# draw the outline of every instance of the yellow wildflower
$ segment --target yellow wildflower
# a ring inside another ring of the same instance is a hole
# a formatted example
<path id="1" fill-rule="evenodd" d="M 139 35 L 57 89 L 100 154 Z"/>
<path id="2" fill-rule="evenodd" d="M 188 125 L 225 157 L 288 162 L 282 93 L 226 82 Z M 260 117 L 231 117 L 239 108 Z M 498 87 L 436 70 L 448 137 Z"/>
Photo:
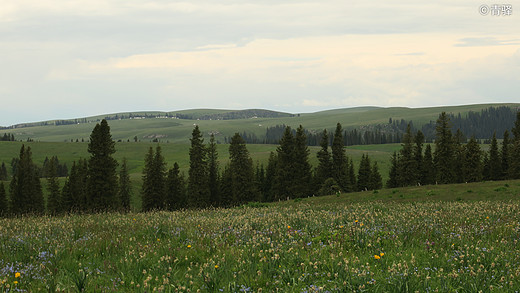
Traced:
<path id="1" fill-rule="evenodd" d="M 188 245 L 187 248 L 191 248 L 191 245 Z"/>
<path id="2" fill-rule="evenodd" d="M 384 255 L 383 251 L 382 253 L 381 251 L 380 256 L 383 257 Z"/>
<path id="3" fill-rule="evenodd" d="M 19 278 L 21 274 L 18 272 L 15 273 L 15 278 Z"/>
<path id="4" fill-rule="evenodd" d="M 217 269 L 220 267 L 217 265 L 214 266 L 216 270 Z"/>
<path id="5" fill-rule="evenodd" d="M 376 260 L 380 259 L 380 256 L 378 255 L 374 255 L 374 257 Z"/>

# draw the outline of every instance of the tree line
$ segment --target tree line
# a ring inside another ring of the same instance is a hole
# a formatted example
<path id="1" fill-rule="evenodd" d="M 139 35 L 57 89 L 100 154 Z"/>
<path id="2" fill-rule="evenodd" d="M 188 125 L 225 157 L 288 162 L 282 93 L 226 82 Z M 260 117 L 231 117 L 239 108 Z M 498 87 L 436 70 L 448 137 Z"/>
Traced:
<path id="1" fill-rule="evenodd" d="M 511 140 L 509 130 L 504 131 L 500 150 L 496 132 L 492 136 L 490 148 L 487 152 L 482 151 L 474 135 L 466 142 L 465 136 L 460 129 L 453 133 L 449 114 L 442 112 L 436 122 L 434 152 L 430 144 L 425 144 L 425 135 L 419 130 L 413 135 L 409 124 L 407 131 L 403 137 L 402 148 L 393 154 L 391 161 L 391 168 L 389 172 L 389 179 L 386 183 L 388 187 L 411 186 L 417 185 L 477 182 L 484 180 L 495 180 L 520 179 L 520 111 L 516 115 L 516 119 L 511 130 L 513 136 Z"/>

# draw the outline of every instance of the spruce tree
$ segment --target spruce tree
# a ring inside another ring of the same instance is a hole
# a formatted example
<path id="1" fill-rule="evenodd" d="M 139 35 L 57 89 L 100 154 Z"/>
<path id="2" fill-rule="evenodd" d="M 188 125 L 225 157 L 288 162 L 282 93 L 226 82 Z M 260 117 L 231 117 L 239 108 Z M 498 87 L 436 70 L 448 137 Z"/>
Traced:
<path id="1" fill-rule="evenodd" d="M 60 212 L 61 210 L 60 204 L 62 203 L 59 185 L 57 177 L 57 170 L 56 166 L 58 162 L 56 157 L 52 157 L 49 161 L 47 167 L 46 176 L 47 174 L 47 186 L 49 193 L 47 201 L 47 213 L 54 215 Z"/>
<path id="2" fill-rule="evenodd" d="M 161 148 L 158 144 L 155 154 L 151 146 L 145 158 L 145 165 L 143 171 L 142 200 L 142 209 L 145 211 L 157 210 L 165 208 L 166 194 L 166 164 L 162 155 Z"/>
<path id="3" fill-rule="evenodd" d="M 166 200 L 168 209 L 172 210 L 176 210 L 181 209 L 186 207 L 186 203 L 185 184 L 183 176 L 180 172 L 179 166 L 176 161 L 173 167 L 168 171 L 167 184 L 167 196 Z"/>
<path id="4" fill-rule="evenodd" d="M 332 164 L 331 155 L 328 149 L 329 145 L 329 138 L 326 130 L 324 130 L 322 134 L 320 145 L 321 149 L 317 152 L 318 164 L 316 171 L 316 184 L 321 187 L 325 181 L 327 179 L 332 177 Z"/>
<path id="5" fill-rule="evenodd" d="M 511 160 L 510 153 L 510 144 L 509 133 L 507 130 L 504 132 L 501 151 L 500 155 L 501 159 L 501 168 L 502 172 L 501 179 L 505 180 L 510 178 L 509 173 L 510 164 Z"/>
<path id="6" fill-rule="evenodd" d="M 263 196 L 263 201 L 267 202 L 271 202 L 275 200 L 274 195 L 273 184 L 275 180 L 276 176 L 278 159 L 277 154 L 274 152 L 270 152 L 270 155 L 268 161 L 268 165 L 267 165 L 265 173 L 266 173 L 265 177 L 265 190 Z"/>
<path id="7" fill-rule="evenodd" d="M 25 148 L 23 144 L 20 151 L 19 161 L 16 168 L 16 172 L 13 176 L 10 185 L 10 200 L 11 206 L 10 211 L 15 214 L 22 214 L 33 213 L 40 214 L 44 212 L 44 201 L 42 189 L 39 176 L 39 172 L 32 160 L 32 155 L 30 147 Z"/>
<path id="8" fill-rule="evenodd" d="M 122 162 L 120 167 L 119 178 L 119 196 L 121 204 L 121 207 L 123 211 L 130 211 L 131 186 L 130 177 L 128 171 L 127 163 L 127 159 L 123 157 Z"/>
<path id="9" fill-rule="evenodd" d="M 387 188 L 394 188 L 400 186 L 399 178 L 400 178 L 398 171 L 399 162 L 397 152 L 394 151 L 393 155 L 391 159 L 391 166 L 389 172 L 389 178 L 386 183 Z"/>
<path id="10" fill-rule="evenodd" d="M 402 141 L 402 148 L 400 151 L 398 170 L 399 175 L 398 180 L 401 186 L 412 186 L 417 185 L 418 179 L 418 173 L 416 157 L 414 155 L 414 148 L 413 143 L 414 139 L 411 133 L 411 126 L 412 125 L 408 124 L 406 133 L 404 135 Z"/>
<path id="11" fill-rule="evenodd" d="M 466 182 L 480 182 L 482 179 L 482 153 L 479 145 L 473 135 L 470 140 L 465 147 L 464 155 L 465 153 L 465 158 L 463 166 L 464 178 Z"/>
<path id="12" fill-rule="evenodd" d="M 3 182 L 0 182 L 0 217 L 6 216 L 8 213 L 8 203 L 5 189 L 4 184 Z"/>
<path id="13" fill-rule="evenodd" d="M 4 162 L 2 162 L 0 169 L 0 181 L 6 181 L 8 180 L 8 176 L 7 169 Z"/>
<path id="14" fill-rule="evenodd" d="M 442 112 L 439 117 L 436 124 L 436 132 L 435 147 L 434 160 L 437 178 L 437 182 L 443 184 L 453 183 L 455 178 L 454 165 L 453 163 L 455 158 L 454 141 L 452 136 L 449 116 L 444 112 Z"/>
<path id="15" fill-rule="evenodd" d="M 260 200 L 255 180 L 253 165 L 253 163 L 248 151 L 244 140 L 239 133 L 236 133 L 231 139 L 229 150 L 230 161 L 229 170 L 231 174 L 231 187 L 232 197 L 235 202 L 232 203 L 233 205 L 246 203 L 252 201 L 256 201 Z"/>
<path id="16" fill-rule="evenodd" d="M 358 172 L 357 185 L 357 190 L 360 191 L 368 190 L 370 188 L 371 178 L 371 167 L 370 160 L 368 156 L 368 155 L 363 154 L 361 160 Z"/>
<path id="17" fill-rule="evenodd" d="M 337 124 L 332 144 L 332 174 L 333 178 L 341 188 L 345 192 L 351 192 L 354 190 L 354 186 L 350 185 L 348 159 L 345 151 L 344 146 L 342 131 L 342 127 L 340 123 Z"/>
<path id="18" fill-rule="evenodd" d="M 307 138 L 304 132 L 302 125 L 296 130 L 293 158 L 294 170 L 293 174 L 294 180 L 293 190 L 292 192 L 295 197 L 305 197 L 311 195 L 312 190 L 311 187 L 312 179 L 312 175 L 311 166 L 309 162 L 309 150 L 307 144 Z"/>
<path id="19" fill-rule="evenodd" d="M 350 158 L 350 162 L 348 165 L 348 171 L 349 169 L 348 176 L 348 184 L 351 186 L 357 186 L 356 173 L 355 173 L 353 160 L 354 159 Z"/>
<path id="20" fill-rule="evenodd" d="M 103 119 L 100 124 L 96 124 L 90 136 L 90 141 L 88 145 L 88 150 L 90 157 L 88 162 L 87 191 L 87 202 L 89 210 L 98 211 L 114 210 L 119 206 L 117 174 L 117 162 L 112 156 L 115 152 L 115 143 L 112 139 L 107 121 Z"/>
<path id="21" fill-rule="evenodd" d="M 436 180 L 435 167 L 432 155 L 431 145 L 427 144 L 425 148 L 421 173 L 421 184 L 425 185 L 429 185 L 434 184 Z"/>
<path id="22" fill-rule="evenodd" d="M 421 171 L 423 170 L 423 147 L 425 138 L 423 133 L 419 130 L 418 130 L 414 138 L 414 142 L 415 144 L 413 150 L 413 154 L 415 161 L 415 163 L 417 174 L 415 177 L 417 182 L 420 184 L 424 184 L 422 181 L 422 175 Z"/>
<path id="23" fill-rule="evenodd" d="M 276 166 L 277 166 L 272 189 L 274 197 L 274 200 L 284 200 L 287 198 L 291 199 L 296 197 L 296 194 L 293 194 L 293 185 L 295 184 L 294 175 L 294 162 L 293 157 L 295 146 L 294 138 L 290 127 L 287 126 L 281 139 L 280 144 L 277 149 L 277 156 L 278 160 Z"/>
<path id="24" fill-rule="evenodd" d="M 232 179 L 232 174 L 230 169 L 230 165 L 228 162 L 222 171 L 220 188 L 221 202 L 221 206 L 226 207 L 230 207 L 234 205 L 238 202 L 238 199 L 232 197 L 234 196 L 232 189 L 233 180 Z"/>
<path id="25" fill-rule="evenodd" d="M 514 125 L 512 129 L 513 137 L 511 150 L 510 159 L 509 177 L 512 179 L 520 179 L 520 110 L 517 114 L 517 118 Z"/>
<path id="26" fill-rule="evenodd" d="M 217 146 L 215 140 L 214 134 L 211 134 L 209 143 L 208 148 L 208 168 L 210 196 L 210 201 L 211 205 L 216 207 L 220 205 L 219 192 L 219 172 L 218 157 Z"/>
<path id="27" fill-rule="evenodd" d="M 466 139 L 460 129 L 458 129 L 453 139 L 454 141 L 453 145 L 454 149 L 453 174 L 455 175 L 454 182 L 461 183 L 465 182 L 466 180 L 464 176 L 465 151 L 465 147 L 461 144 L 464 143 Z"/>
<path id="28" fill-rule="evenodd" d="M 210 199 L 209 178 L 207 156 L 207 152 L 202 135 L 197 124 L 192 132 L 191 145 L 189 153 L 190 157 L 190 163 L 188 183 L 188 205 L 191 207 L 204 208 L 210 206 Z"/>
<path id="29" fill-rule="evenodd" d="M 489 151 L 489 161 L 488 165 L 486 169 L 489 173 L 488 177 L 484 179 L 496 180 L 500 180 L 502 176 L 501 161 L 496 136 L 496 132 L 494 132 L 493 135 Z"/>
<path id="30" fill-rule="evenodd" d="M 380 174 L 377 162 L 374 162 L 372 166 L 371 172 L 369 189 L 372 190 L 376 190 L 381 189 L 383 185 L 382 182 L 382 178 Z"/>

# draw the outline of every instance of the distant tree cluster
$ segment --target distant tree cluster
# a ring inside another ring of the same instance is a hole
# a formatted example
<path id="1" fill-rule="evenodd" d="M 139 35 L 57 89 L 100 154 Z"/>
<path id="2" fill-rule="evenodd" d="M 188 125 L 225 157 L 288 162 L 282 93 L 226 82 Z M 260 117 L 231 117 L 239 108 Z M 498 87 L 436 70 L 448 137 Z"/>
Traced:
<path id="1" fill-rule="evenodd" d="M 15 137 L 14 134 L 12 134 L 4 133 L 4 135 L 0 137 L 0 141 L 15 141 Z"/>
<path id="2" fill-rule="evenodd" d="M 486 180 L 520 179 L 520 112 L 516 113 L 517 118 L 512 129 L 513 139 L 509 139 L 509 130 L 504 130 L 502 145 L 500 151 L 498 144 L 496 133 L 493 133 L 491 144 L 488 152 L 483 152 L 475 137 L 471 137 L 467 143 L 464 135 L 459 128 L 453 135 L 449 116 L 443 111 L 437 120 L 436 125 L 435 151 L 433 153 L 430 144 L 424 145 L 424 136 L 420 130 L 413 136 L 410 125 L 404 137 L 401 150 L 393 155 L 387 186 L 392 187 L 434 184 L 447 184 L 452 183 L 475 182 Z"/>

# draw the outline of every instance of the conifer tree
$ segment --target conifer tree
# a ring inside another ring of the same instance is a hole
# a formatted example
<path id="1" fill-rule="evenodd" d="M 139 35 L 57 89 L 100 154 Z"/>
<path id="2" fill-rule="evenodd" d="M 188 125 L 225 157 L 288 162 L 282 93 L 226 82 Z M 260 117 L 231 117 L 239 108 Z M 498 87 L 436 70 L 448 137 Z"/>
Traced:
<path id="1" fill-rule="evenodd" d="M 322 135 L 320 144 L 321 148 L 317 153 L 317 157 L 319 162 L 316 171 L 316 182 L 318 186 L 322 186 L 326 179 L 332 178 L 332 166 L 331 155 L 328 149 L 329 145 L 329 138 L 326 129 L 324 129 Z"/>
<path id="2" fill-rule="evenodd" d="M 294 169 L 293 174 L 294 182 L 292 194 L 293 193 L 295 197 L 305 197 L 311 194 L 312 190 L 311 187 L 312 179 L 312 175 L 311 166 L 309 162 L 309 150 L 307 144 L 307 138 L 304 132 L 302 125 L 296 130 L 293 158 Z"/>
<path id="3" fill-rule="evenodd" d="M 389 172 L 389 178 L 386 183 L 387 188 L 394 188 L 400 186 L 398 170 L 399 163 L 398 158 L 397 152 L 394 151 L 393 155 L 391 159 L 391 166 Z"/>
<path id="4" fill-rule="evenodd" d="M 88 151 L 91 155 L 88 164 L 87 189 L 87 201 L 89 210 L 98 211 L 114 210 L 119 206 L 117 174 L 117 162 L 112 156 L 115 152 L 115 143 L 112 139 L 107 121 L 103 119 L 100 124 L 96 124 L 90 136 L 90 141 L 88 145 Z"/>
<path id="5" fill-rule="evenodd" d="M 512 179 L 520 179 L 520 110 L 517 114 L 517 118 L 515 122 L 513 129 L 512 127 L 513 138 L 511 150 L 510 159 L 509 177 Z"/>
<path id="6" fill-rule="evenodd" d="M 464 176 L 465 151 L 463 144 L 466 140 L 460 129 L 458 129 L 453 139 L 454 141 L 453 145 L 454 149 L 453 173 L 455 175 L 454 182 L 461 183 L 465 182 L 466 180 Z"/>
<path id="7" fill-rule="evenodd" d="M 463 166 L 464 178 L 466 182 L 478 182 L 482 180 L 482 153 L 479 145 L 473 135 L 470 140 L 465 147 L 465 158 Z"/>
<path id="8" fill-rule="evenodd" d="M 345 151 L 344 146 L 342 131 L 342 127 L 340 123 L 337 123 L 332 145 L 332 174 L 333 178 L 341 188 L 345 192 L 352 192 L 355 187 L 350 185 L 348 159 Z"/>
<path id="9" fill-rule="evenodd" d="M 368 155 L 363 154 L 361 160 L 358 172 L 357 185 L 357 190 L 360 191 L 368 190 L 370 188 L 371 180 L 371 167 L 370 160 L 368 156 Z"/>
<path id="10" fill-rule="evenodd" d="M 121 204 L 121 207 L 123 211 L 130 211 L 131 186 L 130 177 L 128 171 L 127 163 L 127 159 L 123 157 L 122 162 L 120 167 L 119 178 L 119 196 Z"/>
<path id="11" fill-rule="evenodd" d="M 454 145 L 454 141 L 452 136 L 449 116 L 444 112 L 442 112 L 439 117 L 436 124 L 436 132 L 434 160 L 437 178 L 437 182 L 443 184 L 453 183 L 455 177 L 454 166 L 453 162 L 455 157 Z"/>
<path id="12" fill-rule="evenodd" d="M 503 180 L 508 179 L 510 178 L 509 173 L 510 163 L 511 159 L 510 154 L 510 144 L 509 133 L 507 130 L 504 132 L 501 151 L 500 155 L 501 161 L 501 168 L 502 172 L 501 179 Z"/>
<path id="13" fill-rule="evenodd" d="M 231 186 L 232 198 L 237 201 L 232 204 L 240 204 L 259 200 L 259 194 L 255 183 L 255 179 L 252 159 L 251 159 L 244 140 L 239 133 L 236 133 L 231 139 L 229 150 L 230 161 L 229 170 L 231 174 Z"/>
<path id="14" fill-rule="evenodd" d="M 228 162 L 224 168 L 221 177 L 220 191 L 221 199 L 221 206 L 226 207 L 230 207 L 234 205 L 238 202 L 238 199 L 232 197 L 234 196 L 232 189 L 232 174 L 230 169 L 230 165 Z"/>
<path id="15" fill-rule="evenodd" d="M 277 167 L 272 190 L 274 196 L 274 200 L 284 200 L 287 198 L 291 199 L 296 197 L 296 194 L 293 194 L 293 190 L 292 186 L 295 184 L 294 179 L 294 167 L 293 156 L 295 147 L 294 138 L 290 127 L 287 126 L 281 139 L 280 144 L 277 149 Z"/>
<path id="16" fill-rule="evenodd" d="M 57 170 L 56 166 L 58 162 L 56 157 L 52 157 L 49 161 L 47 168 L 47 186 L 49 193 L 47 201 L 47 213 L 54 215 L 60 212 L 61 210 L 60 204 L 62 203 L 59 185 L 57 178 Z"/>
<path id="17" fill-rule="evenodd" d="M 357 186 L 356 173 L 355 173 L 353 160 L 354 159 L 350 158 L 350 162 L 348 165 L 348 171 L 349 169 L 348 176 L 348 181 L 350 186 Z"/>
<path id="18" fill-rule="evenodd" d="M 210 200 L 211 205 L 216 207 L 220 205 L 219 192 L 219 174 L 218 155 L 217 148 L 214 135 L 211 134 L 209 143 L 208 148 L 208 166 L 209 170 L 208 172 L 209 178 Z"/>
<path id="19" fill-rule="evenodd" d="M 4 181 L 8 180 L 8 176 L 7 169 L 4 162 L 2 162 L 0 169 L 0 181 Z"/>
<path id="20" fill-rule="evenodd" d="M 263 196 L 263 201 L 267 202 L 271 202 L 275 200 L 274 195 L 273 183 L 275 179 L 276 176 L 278 159 L 277 154 L 274 152 L 270 152 L 270 155 L 268 161 L 268 165 L 267 165 L 265 173 L 266 173 L 265 178 L 265 190 Z"/>
<path id="21" fill-rule="evenodd" d="M 167 205 L 170 210 L 177 210 L 185 207 L 186 203 L 185 184 L 183 176 L 180 172 L 179 166 L 176 161 L 173 167 L 168 171 L 167 184 Z"/>
<path id="22" fill-rule="evenodd" d="M 266 181 L 266 177 L 264 165 L 257 162 L 256 172 L 255 174 L 257 187 L 260 194 L 260 201 L 265 201 L 265 195 L 267 191 L 268 186 Z"/>
<path id="23" fill-rule="evenodd" d="M 5 187 L 3 182 L 0 182 L 0 217 L 6 216 L 8 213 L 8 203 L 6 194 Z"/>
<path id="24" fill-rule="evenodd" d="M 425 185 L 429 185 L 434 184 L 436 180 L 435 167 L 433 160 L 431 146 L 430 144 L 427 144 L 425 148 L 421 173 L 421 184 Z"/>
<path id="25" fill-rule="evenodd" d="M 142 207 L 144 211 L 164 209 L 166 197 L 166 164 L 162 155 L 161 147 L 158 145 L 154 154 L 152 146 L 149 150 L 145 158 L 145 165 L 143 171 L 142 200 Z"/>
<path id="26" fill-rule="evenodd" d="M 372 190 L 374 190 L 381 189 L 383 184 L 382 183 L 382 178 L 380 174 L 377 162 L 374 162 L 372 166 L 371 172 L 369 189 Z"/>
<path id="27" fill-rule="evenodd" d="M 411 126 L 412 125 L 408 124 L 406 133 L 404 135 L 402 141 L 402 148 L 400 151 L 398 170 L 399 175 L 398 180 L 401 186 L 412 186 L 417 185 L 418 179 L 418 173 L 416 157 L 414 155 L 414 150 L 413 143 L 414 139 L 411 133 Z"/>
<path id="28" fill-rule="evenodd" d="M 188 183 L 188 205 L 192 207 L 202 208 L 210 206 L 210 199 L 209 178 L 207 156 L 207 152 L 202 135 L 197 124 L 192 132 L 191 145 L 189 153 L 190 155 L 190 163 Z"/>
<path id="29" fill-rule="evenodd" d="M 88 210 L 87 201 L 87 176 L 88 164 L 85 159 L 79 159 L 78 164 L 74 161 L 70 171 L 70 175 L 66 181 L 61 194 L 61 201 L 60 210 L 67 212 L 77 212 L 81 211 L 83 212 Z"/>
<path id="30" fill-rule="evenodd" d="M 414 138 L 414 142 L 415 144 L 413 150 L 413 155 L 415 160 L 415 164 L 417 172 L 416 179 L 418 183 L 423 184 L 422 179 L 421 172 L 423 169 L 423 147 L 425 138 L 423 133 L 419 130 L 418 130 Z"/>
<path id="31" fill-rule="evenodd" d="M 10 185 L 10 198 L 11 206 L 10 211 L 15 214 L 22 214 L 33 213 L 40 214 L 44 212 L 44 200 L 38 171 L 36 166 L 32 160 L 32 155 L 30 147 L 25 148 L 23 144 L 20 151 L 19 161 L 16 168 L 16 172 L 13 176 Z"/>
<path id="32" fill-rule="evenodd" d="M 496 136 L 496 132 L 494 132 L 493 135 L 489 151 L 489 164 L 485 169 L 489 171 L 489 176 L 484 179 L 496 180 L 500 180 L 502 176 L 501 161 Z"/>

